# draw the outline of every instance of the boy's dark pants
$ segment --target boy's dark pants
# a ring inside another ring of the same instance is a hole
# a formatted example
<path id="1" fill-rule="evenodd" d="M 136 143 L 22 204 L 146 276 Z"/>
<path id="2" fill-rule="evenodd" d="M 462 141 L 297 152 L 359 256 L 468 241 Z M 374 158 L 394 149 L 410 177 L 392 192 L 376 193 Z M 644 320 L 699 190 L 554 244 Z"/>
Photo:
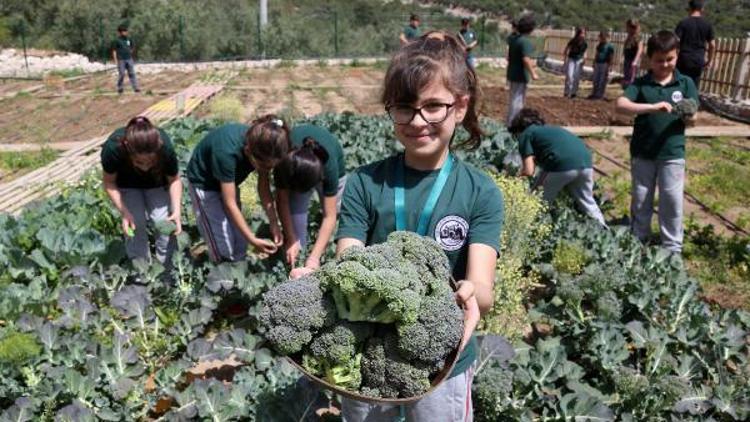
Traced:
<path id="1" fill-rule="evenodd" d="M 134 91 L 139 90 L 136 76 L 134 68 L 134 59 L 130 59 L 126 60 L 118 60 L 118 72 L 119 74 L 117 82 L 117 88 L 118 92 L 123 92 L 123 83 L 126 71 L 132 87 Z"/>

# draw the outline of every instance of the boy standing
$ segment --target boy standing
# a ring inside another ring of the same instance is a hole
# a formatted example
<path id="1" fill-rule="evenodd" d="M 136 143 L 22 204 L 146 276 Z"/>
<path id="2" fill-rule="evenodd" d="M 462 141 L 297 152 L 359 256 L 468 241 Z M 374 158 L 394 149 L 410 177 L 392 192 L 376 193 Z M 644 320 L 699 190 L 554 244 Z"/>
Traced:
<path id="1" fill-rule="evenodd" d="M 509 83 L 510 91 L 509 107 L 506 125 L 510 126 L 516 116 L 524 106 L 527 85 L 530 79 L 537 80 L 538 76 L 536 72 L 536 65 L 532 56 L 534 48 L 528 35 L 532 33 L 535 28 L 535 20 L 533 15 L 529 14 L 523 16 L 516 22 L 514 26 L 516 30 L 507 38 L 508 48 L 508 58 L 507 79 Z"/>
<path id="2" fill-rule="evenodd" d="M 410 14 L 409 25 L 407 25 L 401 33 L 399 38 L 402 45 L 406 44 L 418 38 L 421 34 L 419 27 L 420 23 L 419 17 L 415 14 Z"/>
<path id="3" fill-rule="evenodd" d="M 677 68 L 681 73 L 693 79 L 697 89 L 699 86 L 701 77 L 704 69 L 710 67 L 716 50 L 716 42 L 714 38 L 714 31 L 712 25 L 702 16 L 704 5 L 703 0 L 690 0 L 688 8 L 689 12 L 689 16 L 681 21 L 676 28 L 675 32 L 680 40 L 680 50 L 678 59 Z M 708 50 L 708 56 L 706 59 L 706 46 Z"/>
<path id="4" fill-rule="evenodd" d="M 609 77 L 609 70 L 612 63 L 615 51 L 613 45 L 608 42 L 609 36 L 608 32 L 604 31 L 600 31 L 599 36 L 599 42 L 596 48 L 593 77 L 593 89 L 589 99 L 600 99 L 604 98 Z"/>
<path id="5" fill-rule="evenodd" d="M 664 248 L 675 253 L 681 253 L 683 241 L 682 215 L 685 172 L 685 132 L 686 122 L 672 112 L 674 105 L 685 99 L 699 100 L 694 81 L 675 70 L 678 57 L 680 40 L 671 31 L 660 31 L 648 40 L 647 49 L 650 69 L 649 73 L 635 80 L 617 101 L 618 111 L 637 115 L 630 144 L 632 189 L 631 194 L 631 232 L 644 242 L 650 235 L 650 224 L 653 211 L 653 201 L 657 184 L 659 191 L 659 219 L 661 243 Z M 690 118 L 686 124 L 693 123 Z"/>
<path id="6" fill-rule="evenodd" d="M 118 73 L 117 88 L 118 94 L 122 94 L 124 77 L 126 72 L 134 92 L 140 92 L 137 81 L 134 68 L 134 61 L 135 47 L 132 40 L 128 35 L 128 28 L 124 25 L 120 25 L 117 30 L 118 36 L 112 44 L 112 54 L 113 60 L 118 69 Z"/>
<path id="7" fill-rule="evenodd" d="M 470 68 L 474 69 L 476 66 L 476 59 L 472 53 L 472 49 L 476 47 L 478 43 L 478 39 L 475 32 L 470 28 L 470 19 L 466 18 L 461 18 L 461 28 L 459 31 L 459 38 L 464 44 L 466 50 L 467 56 L 467 63 Z"/>

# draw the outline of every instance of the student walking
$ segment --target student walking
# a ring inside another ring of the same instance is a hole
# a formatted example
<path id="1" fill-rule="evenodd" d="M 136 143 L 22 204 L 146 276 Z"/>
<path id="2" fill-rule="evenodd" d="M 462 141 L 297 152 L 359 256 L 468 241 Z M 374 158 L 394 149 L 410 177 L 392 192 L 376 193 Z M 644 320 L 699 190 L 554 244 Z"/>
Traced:
<path id="1" fill-rule="evenodd" d="M 343 197 L 337 243 L 338 254 L 353 246 L 378 244 L 385 241 L 389 233 L 398 230 L 413 231 L 436 240 L 447 254 L 455 279 L 459 281 L 456 296 L 465 313 L 465 332 L 458 361 L 448 380 L 427 396 L 412 404 L 400 406 L 378 405 L 342 398 L 342 416 L 346 422 L 371 421 L 391 421 L 400 415 L 411 421 L 430 421 L 455 422 L 472 420 L 471 391 L 472 365 L 477 356 L 477 343 L 472 335 L 481 313 L 490 310 L 493 300 L 494 269 L 499 249 L 499 237 L 503 220 L 503 203 L 500 191 L 484 172 L 462 161 L 451 152 L 452 147 L 477 145 L 481 134 L 476 111 L 478 86 L 476 75 L 466 64 L 463 47 L 457 38 L 445 32 L 431 32 L 404 47 L 394 56 L 386 73 L 382 100 L 392 121 L 395 137 L 404 148 L 404 152 L 361 167 L 349 176 Z M 459 124 L 469 132 L 469 139 L 461 142 L 452 139 Z"/>
<path id="2" fill-rule="evenodd" d="M 703 17 L 704 1 L 700 0 L 691 0 L 688 4 L 689 16 L 680 21 L 675 30 L 676 34 L 680 41 L 677 69 L 683 74 L 691 78 L 698 89 L 703 70 L 710 67 L 713 61 L 716 49 L 716 45 L 713 26 Z M 706 58 L 706 50 L 709 51 Z"/>
<path id="3" fill-rule="evenodd" d="M 593 83 L 593 89 L 589 99 L 603 99 L 605 96 L 607 84 L 609 80 L 609 72 L 614 56 L 614 46 L 609 41 L 609 33 L 606 31 L 599 31 L 599 42 L 596 48 L 596 53 L 594 62 Z"/>
<path id="4" fill-rule="evenodd" d="M 466 18 L 461 18 L 461 28 L 458 34 L 460 39 L 463 43 L 465 47 L 466 51 L 466 57 L 467 63 L 471 69 L 475 69 L 477 60 L 472 53 L 472 51 L 478 44 L 478 38 L 476 34 L 470 27 L 470 19 Z"/>
<path id="5" fill-rule="evenodd" d="M 632 189 L 631 208 L 631 231 L 644 242 L 650 237 L 654 198 L 657 187 L 659 191 L 659 220 L 661 243 L 664 248 L 675 253 L 681 253 L 683 242 L 683 196 L 685 176 L 685 123 L 679 116 L 671 113 L 675 104 L 685 99 L 698 100 L 698 93 L 693 80 L 676 70 L 680 40 L 671 31 L 660 31 L 648 40 L 646 53 L 649 59 L 650 71 L 630 85 L 616 103 L 618 111 L 637 115 L 630 144 Z"/>
<path id="6" fill-rule="evenodd" d="M 543 169 L 534 186 L 543 186 L 543 198 L 551 203 L 563 189 L 567 190 L 580 210 L 606 227 L 603 216 L 593 196 L 593 175 L 591 154 L 584 144 L 583 140 L 559 126 L 547 125 L 539 112 L 530 108 L 524 108 L 518 115 L 509 129 L 510 133 L 518 140 L 519 153 L 523 159 L 521 175 L 531 177 L 535 176 L 537 164 Z"/>
<path id="7" fill-rule="evenodd" d="M 292 149 L 287 156 L 277 167 L 274 175 L 277 197 L 277 206 L 284 231 L 284 248 L 287 262 L 293 269 L 293 276 L 298 276 L 317 269 L 336 228 L 341 198 L 346 179 L 344 152 L 336 137 L 324 128 L 308 124 L 293 127 L 290 136 Z M 297 258 L 306 247 L 308 242 L 308 223 L 309 205 L 314 190 L 318 193 L 322 210 L 322 218 L 315 242 L 302 267 L 297 268 Z"/>
<path id="8" fill-rule="evenodd" d="M 527 86 L 531 78 L 535 80 L 539 78 L 536 72 L 536 65 L 532 57 L 534 49 L 529 36 L 535 28 L 535 20 L 532 14 L 527 14 L 518 19 L 514 26 L 516 30 L 507 38 L 508 48 L 508 58 L 507 79 L 509 83 L 510 94 L 506 125 L 509 126 L 517 114 L 524 106 Z"/>
<path id="9" fill-rule="evenodd" d="M 565 59 L 564 65 L 566 80 L 565 78 L 564 96 L 570 98 L 576 98 L 578 89 L 586 56 L 586 51 L 588 47 L 586 40 L 586 29 L 583 27 L 577 27 L 573 38 L 569 41 L 565 48 L 563 55 Z"/>
<path id="10" fill-rule="evenodd" d="M 643 51 L 643 43 L 640 38 L 640 24 L 638 20 L 634 19 L 627 19 L 626 24 L 627 37 L 624 42 L 623 53 L 623 78 L 621 84 L 624 89 L 632 84 L 638 72 L 640 66 L 640 62 Z"/>
<path id="11" fill-rule="evenodd" d="M 156 260 L 164 264 L 170 262 L 175 246 L 175 236 L 182 231 L 181 220 L 181 209 L 182 185 L 178 173 L 178 161 L 170 139 L 165 132 L 157 128 L 145 117 L 135 117 L 123 128 L 119 128 L 112 133 L 104 144 L 101 152 L 102 178 L 103 186 L 109 198 L 122 217 L 121 226 L 125 239 L 126 253 L 129 259 L 150 259 L 150 252 L 148 226 L 163 221 L 171 221 L 175 226 L 175 231 L 172 235 L 156 233 L 154 245 Z"/>
<path id="12" fill-rule="evenodd" d="M 286 155 L 289 149 L 289 131 L 283 121 L 271 114 L 254 120 L 250 126 L 236 123 L 227 124 L 214 129 L 205 136 L 194 149 L 186 171 L 193 208 L 195 212 L 199 230 L 207 245 L 210 258 L 213 262 L 230 261 L 240 261 L 245 258 L 248 242 L 261 254 L 274 254 L 283 241 L 269 183 L 269 173 Z M 258 195 L 269 221 L 272 239 L 258 238 L 248 225 L 241 211 L 240 200 L 240 186 L 254 170 L 258 172 Z"/>
<path id="13" fill-rule="evenodd" d="M 140 92 L 135 71 L 135 45 L 129 36 L 128 29 L 125 25 L 120 25 L 117 30 L 119 35 L 112 44 L 112 57 L 114 62 L 118 69 L 117 92 L 122 95 L 123 90 L 123 85 L 125 74 L 127 73 L 130 83 L 134 92 Z"/>

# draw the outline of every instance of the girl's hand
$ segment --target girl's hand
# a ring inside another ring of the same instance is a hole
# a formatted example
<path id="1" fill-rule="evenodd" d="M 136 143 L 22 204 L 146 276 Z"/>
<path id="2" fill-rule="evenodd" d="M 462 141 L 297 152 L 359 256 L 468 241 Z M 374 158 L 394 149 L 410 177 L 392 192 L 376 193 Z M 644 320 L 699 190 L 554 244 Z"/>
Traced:
<path id="1" fill-rule="evenodd" d="M 297 240 L 290 244 L 286 245 L 286 258 L 287 264 L 293 267 L 296 265 L 297 259 L 300 253 L 301 249 L 301 243 Z"/>
<path id="2" fill-rule="evenodd" d="M 268 239 L 264 239 L 258 238 L 253 236 L 249 241 L 249 242 L 253 247 L 256 252 L 263 258 L 265 258 L 275 253 L 279 249 L 276 245 L 272 240 Z"/>
<path id="3" fill-rule="evenodd" d="M 656 113 L 658 112 L 671 113 L 673 108 L 671 104 L 669 102 L 661 101 L 663 102 L 656 103 L 652 105 L 652 112 Z"/>
<path id="4" fill-rule="evenodd" d="M 317 270 L 320 266 L 320 258 L 314 256 L 310 256 L 306 259 L 305 266 L 305 267 L 313 270 Z"/>
<path id="5" fill-rule="evenodd" d="M 293 269 L 290 273 L 290 279 L 296 279 L 304 276 L 313 272 L 314 272 L 314 269 L 309 268 L 305 267 L 298 267 Z"/>
<path id="6" fill-rule="evenodd" d="M 464 310 L 464 333 L 459 348 L 459 352 L 463 351 L 463 350 L 470 339 L 480 319 L 480 313 L 478 304 L 476 299 L 474 286 L 472 282 L 468 280 L 463 280 L 458 283 L 458 288 L 455 293 L 456 301 Z"/>
<path id="7" fill-rule="evenodd" d="M 176 227 L 174 232 L 173 233 L 174 237 L 182 233 L 181 216 L 179 212 L 173 212 L 167 219 L 167 221 L 170 221 L 174 223 Z"/>
<path id="8" fill-rule="evenodd" d="M 122 215 L 122 220 L 121 225 L 124 235 L 129 238 L 134 236 L 134 231 L 136 230 L 136 226 L 134 222 L 134 218 L 130 212 L 126 210 L 123 210 Z"/>

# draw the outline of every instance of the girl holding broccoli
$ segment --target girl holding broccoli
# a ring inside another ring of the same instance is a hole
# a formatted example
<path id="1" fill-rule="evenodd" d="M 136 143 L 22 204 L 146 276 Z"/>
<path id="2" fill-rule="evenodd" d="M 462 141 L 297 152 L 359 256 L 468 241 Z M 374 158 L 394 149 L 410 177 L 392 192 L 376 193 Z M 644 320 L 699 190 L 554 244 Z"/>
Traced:
<path id="1" fill-rule="evenodd" d="M 320 266 L 320 261 L 336 227 L 338 210 L 345 180 L 345 167 L 343 149 L 334 135 L 324 128 L 309 124 L 295 126 L 290 135 L 292 149 L 287 156 L 276 168 L 274 177 L 277 194 L 277 206 L 284 232 L 286 260 L 289 265 L 295 268 L 300 251 L 307 246 L 308 209 L 313 190 L 318 191 L 322 209 L 322 219 L 316 240 L 302 267 L 313 270 Z M 302 269 L 296 269 L 295 273 Z"/>
<path id="2" fill-rule="evenodd" d="M 232 123 L 221 126 L 208 133 L 195 148 L 186 171 L 190 186 L 190 194 L 199 230 L 206 242 L 212 262 L 229 261 L 239 261 L 245 258 L 248 242 L 260 253 L 266 255 L 275 253 L 283 241 L 269 184 L 269 173 L 286 155 L 289 149 L 289 130 L 282 120 L 271 114 L 254 120 L 250 126 Z M 258 171 L 258 193 L 270 224 L 272 239 L 258 238 L 249 227 L 240 209 L 239 188 L 252 171 Z"/>
<path id="3" fill-rule="evenodd" d="M 340 223 L 337 235 L 337 254 L 355 245 L 370 245 L 384 242 L 388 234 L 397 230 L 408 230 L 434 238 L 442 247 L 450 261 L 454 278 L 459 281 L 455 299 L 465 310 L 465 331 L 457 364 L 449 379 L 429 395 L 412 404 L 403 406 L 384 406 L 343 399 L 342 412 L 345 421 L 390 421 L 401 415 L 409 420 L 428 421 L 466 421 L 472 419 L 471 397 L 472 365 L 477 355 L 477 344 L 472 335 L 482 313 L 487 312 L 493 304 L 494 272 L 503 217 L 503 201 L 500 191 L 486 174 L 458 159 L 451 151 L 456 146 L 473 147 L 479 143 L 481 132 L 476 111 L 478 89 L 476 75 L 466 64 L 464 49 L 458 39 L 446 32 L 430 32 L 401 48 L 392 59 L 385 78 L 382 100 L 393 124 L 395 137 L 404 146 L 404 152 L 361 167 L 349 176 L 342 201 Z M 459 143 L 454 142 L 455 131 L 460 124 L 469 132 L 469 139 Z"/>
<path id="4" fill-rule="evenodd" d="M 103 170 L 103 186 L 112 203 L 120 213 L 122 219 L 121 226 L 126 239 L 125 246 L 128 258 L 133 259 L 139 258 L 148 259 L 150 255 L 147 225 L 166 220 L 172 221 L 176 225 L 175 235 L 181 233 L 181 204 L 182 186 L 178 173 L 178 163 L 176 155 L 168 135 L 156 127 L 145 117 L 139 116 L 130 120 L 126 126 L 113 132 L 103 146 L 101 153 L 101 163 Z M 156 234 L 155 251 L 157 260 L 162 263 L 168 262 L 175 246 L 174 235 Z"/>

